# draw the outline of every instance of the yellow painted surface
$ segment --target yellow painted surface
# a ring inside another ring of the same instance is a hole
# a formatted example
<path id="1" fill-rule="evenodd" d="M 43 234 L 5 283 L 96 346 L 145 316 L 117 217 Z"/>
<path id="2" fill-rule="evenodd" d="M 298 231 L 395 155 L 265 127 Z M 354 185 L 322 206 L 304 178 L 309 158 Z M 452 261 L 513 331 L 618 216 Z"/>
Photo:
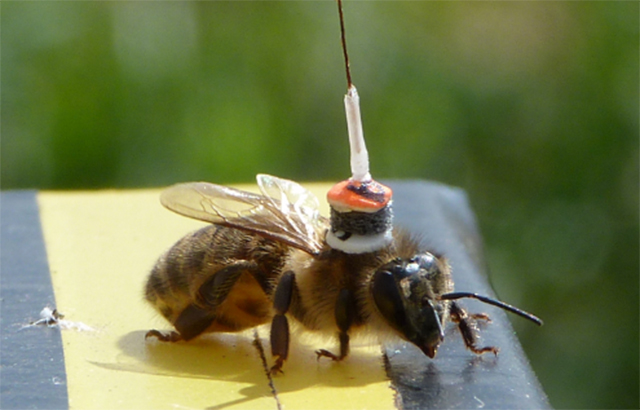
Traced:
<path id="1" fill-rule="evenodd" d="M 38 197 L 57 306 L 66 319 L 91 326 L 95 331 L 66 330 L 62 333 L 67 374 L 70 407 L 78 409 L 277 409 L 276 395 L 282 409 L 393 409 L 393 392 L 383 370 L 379 346 L 352 346 L 352 355 L 344 362 L 316 361 L 314 350 L 318 348 L 335 349 L 335 341 L 320 341 L 304 337 L 304 344 L 295 337 L 284 375 L 274 378 L 275 397 L 257 350 L 253 345 L 253 332 L 211 335 L 186 343 L 165 343 L 144 340 L 144 334 L 151 328 L 167 330 L 171 327 L 143 300 L 143 287 L 148 273 L 158 256 L 183 235 L 205 224 L 166 211 L 159 203 L 159 190 L 138 190 L 134 191 L 43 192 Z M 269 349 L 268 326 L 258 329 L 269 365 L 272 361 Z M 329 186 L 316 184 L 307 186 L 322 199 Z"/>

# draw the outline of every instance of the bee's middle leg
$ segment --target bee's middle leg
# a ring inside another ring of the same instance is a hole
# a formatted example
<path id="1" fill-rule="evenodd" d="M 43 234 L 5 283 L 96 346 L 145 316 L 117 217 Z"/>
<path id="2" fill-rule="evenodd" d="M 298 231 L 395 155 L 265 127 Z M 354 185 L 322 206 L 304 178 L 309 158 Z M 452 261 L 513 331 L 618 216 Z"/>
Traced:
<path id="1" fill-rule="evenodd" d="M 283 275 L 279 281 L 274 294 L 274 301 L 273 305 L 275 314 L 272 320 L 270 335 L 270 339 L 272 355 L 276 357 L 276 361 L 270 370 L 271 374 L 282 373 L 282 367 L 288 356 L 290 336 L 288 320 L 285 314 L 289 309 L 293 296 L 298 292 L 296 285 L 294 272 L 288 271 Z"/>
<path id="2" fill-rule="evenodd" d="M 323 349 L 316 351 L 318 358 L 323 357 L 328 357 L 335 361 L 340 361 L 349 355 L 349 338 L 348 331 L 353 323 L 356 316 L 357 310 L 355 299 L 351 293 L 346 289 L 342 289 L 339 294 L 336 302 L 335 311 L 335 315 L 336 323 L 339 329 L 338 336 L 340 344 L 340 353 L 337 355 L 327 350 Z"/>

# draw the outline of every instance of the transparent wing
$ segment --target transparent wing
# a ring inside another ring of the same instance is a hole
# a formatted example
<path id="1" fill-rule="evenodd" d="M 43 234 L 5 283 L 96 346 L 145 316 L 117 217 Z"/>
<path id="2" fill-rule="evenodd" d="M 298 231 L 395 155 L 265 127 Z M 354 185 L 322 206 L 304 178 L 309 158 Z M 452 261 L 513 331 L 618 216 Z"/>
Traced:
<path id="1" fill-rule="evenodd" d="M 328 225 L 328 220 L 319 214 L 317 198 L 310 192 L 295 182 L 267 175 L 259 174 L 257 178 L 262 195 L 214 184 L 202 182 L 179 184 L 165 190 L 161 195 L 161 203 L 170 210 L 185 216 L 219 225 L 226 226 L 256 233 L 275 240 L 281 241 L 311 254 L 318 254 L 322 247 L 322 236 Z"/>
<path id="2" fill-rule="evenodd" d="M 300 185 L 292 181 L 264 174 L 257 174 L 257 182 L 260 189 L 265 198 L 272 204 L 273 208 L 279 209 L 283 225 L 285 225 L 291 230 L 304 237 L 313 237 L 323 233 L 329 222 L 319 214 L 319 202 L 316 196 Z"/>

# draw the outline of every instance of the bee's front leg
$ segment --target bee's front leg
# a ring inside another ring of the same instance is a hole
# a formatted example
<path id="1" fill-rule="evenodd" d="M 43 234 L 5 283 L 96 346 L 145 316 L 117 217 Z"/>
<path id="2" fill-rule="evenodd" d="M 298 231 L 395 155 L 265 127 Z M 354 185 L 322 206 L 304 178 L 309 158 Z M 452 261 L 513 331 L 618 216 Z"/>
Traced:
<path id="1" fill-rule="evenodd" d="M 349 338 L 348 331 L 354 321 L 357 311 L 356 300 L 348 289 L 342 289 L 339 294 L 336 302 L 335 311 L 335 318 L 339 331 L 338 336 L 340 344 L 340 354 L 336 355 L 328 350 L 322 349 L 316 351 L 318 358 L 323 357 L 328 357 L 335 361 L 342 361 L 349 353 Z"/>
<path id="2" fill-rule="evenodd" d="M 273 305 L 275 312 L 272 322 L 270 336 L 272 356 L 276 357 L 276 361 L 270 370 L 271 374 L 282 373 L 282 367 L 288 356 L 290 336 L 288 320 L 285 315 L 289 308 L 293 297 L 297 290 L 294 272 L 288 271 L 282 276 L 277 285 L 274 295 L 274 301 Z"/>
<path id="3" fill-rule="evenodd" d="M 470 315 L 456 303 L 452 302 L 450 306 L 450 312 L 452 321 L 457 323 L 465 344 L 468 349 L 477 354 L 481 354 L 490 352 L 497 356 L 499 349 L 492 346 L 478 348 L 476 345 L 477 341 L 477 332 L 474 321 L 478 319 L 490 321 L 490 318 L 485 314 L 478 314 Z"/>

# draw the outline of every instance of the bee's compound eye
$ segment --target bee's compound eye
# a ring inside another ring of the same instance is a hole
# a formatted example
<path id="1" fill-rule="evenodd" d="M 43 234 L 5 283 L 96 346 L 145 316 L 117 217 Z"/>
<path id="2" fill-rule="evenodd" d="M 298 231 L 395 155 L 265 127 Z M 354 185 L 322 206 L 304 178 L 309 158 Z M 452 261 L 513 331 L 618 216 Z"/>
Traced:
<path id="1" fill-rule="evenodd" d="M 407 264 L 405 268 L 405 272 L 410 275 L 414 275 L 418 273 L 420 271 L 421 267 L 418 263 L 413 262 L 408 264 Z"/>
<path id="2" fill-rule="evenodd" d="M 435 256 L 430 253 L 424 253 L 415 255 L 412 259 L 412 264 L 416 264 L 421 268 L 427 270 L 429 270 L 435 263 L 436 265 L 436 260 Z"/>

